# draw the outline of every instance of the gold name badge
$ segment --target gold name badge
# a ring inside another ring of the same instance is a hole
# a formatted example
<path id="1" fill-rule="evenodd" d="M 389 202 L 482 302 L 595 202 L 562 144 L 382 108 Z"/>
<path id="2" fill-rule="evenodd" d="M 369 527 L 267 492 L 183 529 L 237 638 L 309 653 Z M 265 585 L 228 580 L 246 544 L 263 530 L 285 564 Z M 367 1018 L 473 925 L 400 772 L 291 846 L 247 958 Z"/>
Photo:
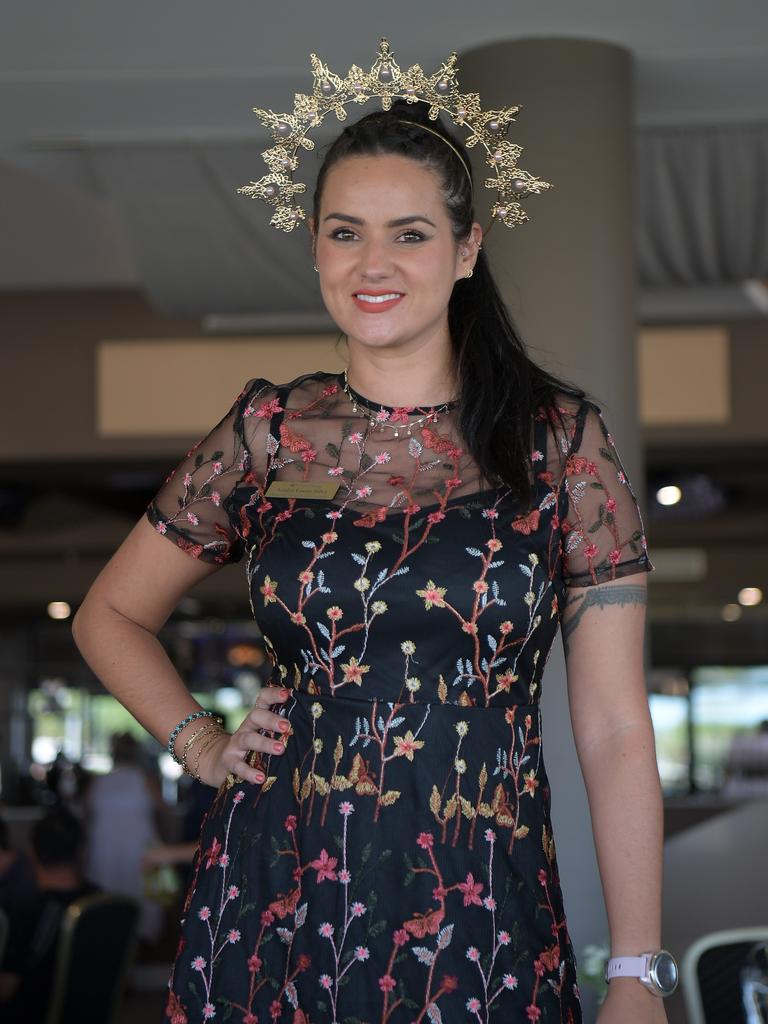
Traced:
<path id="1" fill-rule="evenodd" d="M 272 481 L 265 493 L 267 497 L 272 497 L 329 499 L 334 497 L 339 489 L 339 483 L 334 481 L 320 481 L 316 482 L 296 481 Z"/>

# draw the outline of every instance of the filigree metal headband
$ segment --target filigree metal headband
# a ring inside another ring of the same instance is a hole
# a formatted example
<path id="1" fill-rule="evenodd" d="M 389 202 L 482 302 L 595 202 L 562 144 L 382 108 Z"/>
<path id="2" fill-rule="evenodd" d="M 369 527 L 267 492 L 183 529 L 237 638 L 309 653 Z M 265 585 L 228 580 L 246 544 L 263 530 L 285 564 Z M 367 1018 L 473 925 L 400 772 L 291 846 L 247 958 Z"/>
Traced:
<path id="1" fill-rule="evenodd" d="M 306 192 L 306 184 L 293 181 L 293 172 L 298 168 L 298 149 L 313 150 L 315 143 L 307 134 L 319 126 L 332 110 L 340 121 L 346 120 L 348 103 L 362 104 L 375 97 L 380 98 L 384 111 L 391 108 L 393 98 L 401 98 L 412 104 L 420 100 L 429 104 L 429 120 L 436 120 L 442 110 L 457 124 L 470 131 L 465 143 L 469 149 L 480 142 L 486 149 L 488 163 L 496 173 L 484 181 L 486 188 L 497 190 L 498 196 L 492 207 L 492 224 L 497 220 L 511 228 L 529 219 L 518 202 L 522 197 L 551 188 L 551 184 L 535 177 L 516 165 L 523 148 L 504 138 L 521 105 L 486 111 L 481 109 L 479 93 L 460 93 L 456 76 L 457 55 L 454 51 L 433 75 L 427 77 L 418 64 L 402 71 L 396 62 L 387 40 L 382 37 L 377 57 L 368 73 L 353 64 L 345 79 L 334 73 L 315 55 L 311 54 L 314 81 L 312 94 L 296 93 L 293 113 L 278 114 L 270 110 L 252 108 L 270 132 L 275 144 L 261 154 L 270 171 L 261 178 L 237 189 L 239 193 L 264 200 L 276 208 L 270 222 L 276 228 L 289 231 L 306 218 L 306 211 L 295 202 L 295 195 Z M 449 140 L 439 135 L 463 160 Z"/>
<path id="2" fill-rule="evenodd" d="M 412 125 L 433 135 L 450 148 L 455 154 L 461 163 L 469 181 L 471 190 L 473 183 L 470 169 L 465 159 L 455 145 L 443 134 L 428 126 L 423 123 L 402 118 L 398 118 L 399 123 Z"/>

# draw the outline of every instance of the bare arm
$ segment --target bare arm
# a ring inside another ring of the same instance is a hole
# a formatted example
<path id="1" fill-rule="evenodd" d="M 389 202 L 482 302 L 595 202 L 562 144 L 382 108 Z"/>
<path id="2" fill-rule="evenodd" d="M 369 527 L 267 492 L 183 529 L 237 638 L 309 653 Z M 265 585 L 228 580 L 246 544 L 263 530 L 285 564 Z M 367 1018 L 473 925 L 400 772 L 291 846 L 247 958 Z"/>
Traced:
<path id="1" fill-rule="evenodd" d="M 73 621 L 73 637 L 85 659 L 104 685 L 151 734 L 164 744 L 174 726 L 188 714 L 200 709 L 170 661 L 156 635 L 181 599 L 191 587 L 214 572 L 217 567 L 191 558 L 155 532 L 147 520 L 142 517 L 94 582 Z"/>
<path id="2" fill-rule="evenodd" d="M 157 638 L 157 634 L 178 603 L 191 587 L 220 568 L 193 558 L 156 533 L 146 518 L 140 520 L 96 579 L 72 622 L 75 641 L 87 663 L 105 686 L 158 741 L 165 745 L 173 728 L 189 714 L 200 709 Z M 248 750 L 271 749 L 270 739 L 253 731 L 259 726 L 275 729 L 280 718 L 267 710 L 253 710 L 235 735 L 233 743 L 217 745 L 206 759 L 207 773 L 200 772 L 205 782 L 219 786 L 229 770 L 250 781 L 259 781 L 254 770 L 242 760 Z M 189 723 L 176 740 L 176 751 L 199 723 Z M 270 687 L 264 703 L 280 701 L 279 689 Z"/>
<path id="3" fill-rule="evenodd" d="M 589 587 L 569 590 L 563 616 L 563 627 L 571 717 L 576 747 L 587 790 L 598 862 L 609 924 L 612 956 L 640 954 L 661 946 L 661 908 L 663 808 L 643 666 L 643 636 L 647 590 L 646 576 L 640 573 Z M 600 1020 L 665 1021 L 662 1000 L 645 990 L 635 978 L 612 980 L 610 996 Z"/>

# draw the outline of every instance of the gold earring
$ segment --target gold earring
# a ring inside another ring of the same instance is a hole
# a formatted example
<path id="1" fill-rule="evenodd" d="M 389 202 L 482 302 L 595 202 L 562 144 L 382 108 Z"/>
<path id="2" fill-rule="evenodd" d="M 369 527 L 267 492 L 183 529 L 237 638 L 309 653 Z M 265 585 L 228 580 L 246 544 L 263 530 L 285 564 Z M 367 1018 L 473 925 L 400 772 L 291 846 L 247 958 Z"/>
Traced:
<path id="1" fill-rule="evenodd" d="M 319 270 L 316 264 L 313 264 L 315 273 L 316 272 L 319 272 Z"/>
<path id="2" fill-rule="evenodd" d="M 465 275 L 466 278 L 471 278 L 473 275 L 473 268 L 470 267 L 467 271 Z"/>

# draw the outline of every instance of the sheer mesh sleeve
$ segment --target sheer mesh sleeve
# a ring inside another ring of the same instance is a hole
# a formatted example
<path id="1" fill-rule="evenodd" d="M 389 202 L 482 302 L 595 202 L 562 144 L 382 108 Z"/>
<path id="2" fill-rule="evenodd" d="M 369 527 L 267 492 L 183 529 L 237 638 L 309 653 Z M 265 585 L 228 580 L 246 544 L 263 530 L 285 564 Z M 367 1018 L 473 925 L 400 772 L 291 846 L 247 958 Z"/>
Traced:
<path id="1" fill-rule="evenodd" d="M 244 544 L 227 512 L 227 499 L 240 481 L 251 469 L 251 453 L 245 438 L 243 413 L 262 392 L 273 386 L 265 379 L 250 380 L 221 421 L 193 448 L 170 474 L 147 508 L 147 517 L 158 532 L 172 540 L 185 552 L 203 561 L 223 564 L 237 561 L 243 556 Z"/>
<path id="2" fill-rule="evenodd" d="M 575 427 L 565 461 L 565 482 L 567 510 L 561 526 L 563 535 L 562 579 L 567 586 L 584 587 L 636 573 L 652 571 L 654 567 L 648 556 L 640 509 L 601 411 L 594 403 L 584 400 L 576 413 Z"/>

